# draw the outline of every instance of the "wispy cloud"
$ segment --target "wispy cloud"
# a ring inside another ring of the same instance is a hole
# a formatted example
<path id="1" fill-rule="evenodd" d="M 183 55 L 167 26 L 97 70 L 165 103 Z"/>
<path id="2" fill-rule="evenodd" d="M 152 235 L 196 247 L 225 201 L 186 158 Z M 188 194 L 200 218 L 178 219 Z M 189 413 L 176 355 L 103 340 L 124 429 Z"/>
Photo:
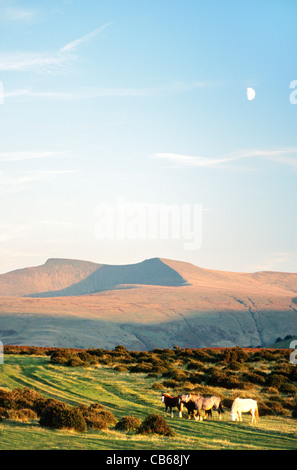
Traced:
<path id="1" fill-rule="evenodd" d="M 209 167 L 221 167 L 229 163 L 244 159 L 259 158 L 263 158 L 272 161 L 278 162 L 287 165 L 289 165 L 297 169 L 297 148 L 289 148 L 285 149 L 281 149 L 273 150 L 261 149 L 245 150 L 236 152 L 220 157 L 211 158 L 200 156 L 191 156 L 182 154 L 168 153 L 158 153 L 153 155 L 152 157 L 169 162 L 172 166 L 180 168 Z M 289 156 L 294 155 L 296 156 Z"/>
<path id="2" fill-rule="evenodd" d="M 71 60 L 73 59 L 67 55 L 59 53 L 53 54 L 41 53 L 19 52 L 5 53 L 0 53 L 0 71 L 11 72 L 25 72 L 29 71 L 42 72 L 55 72 L 61 69 L 61 67 Z"/>
<path id="3" fill-rule="evenodd" d="M 206 86 L 206 84 L 202 82 L 174 82 L 163 86 L 141 88 L 131 87 L 121 87 L 117 88 L 107 87 L 88 88 L 84 89 L 61 91 L 46 91 L 48 90 L 39 91 L 28 88 L 12 90 L 4 90 L 4 98 L 7 99 L 22 97 L 53 99 L 93 99 L 103 97 L 149 97 L 164 96 L 174 94 L 185 93 L 192 90 Z"/>
<path id="4" fill-rule="evenodd" d="M 77 39 L 70 42 L 63 46 L 60 50 L 60 52 L 63 52 L 75 49 L 76 48 L 83 43 L 88 41 L 95 37 L 96 36 L 112 24 L 113 23 L 108 23 L 106 24 L 105 24 L 99 28 Z"/>
<path id="5" fill-rule="evenodd" d="M 65 65 L 77 60 L 77 56 L 72 53 L 80 44 L 90 40 L 96 36 L 112 23 L 109 23 L 102 26 L 94 31 L 71 42 L 62 47 L 59 51 L 53 52 L 33 53 L 35 52 L 19 52 L 21 51 L 0 53 L 0 71 L 13 71 L 17 72 L 22 71 L 32 71 L 44 73 L 55 73 L 61 70 Z"/>
<path id="6" fill-rule="evenodd" d="M 33 10 L 29 10 L 24 8 L 16 7 L 12 6 L 10 1 L 9 3 L 5 1 L 6 2 L 1 2 L 0 7 L 0 21 L 18 22 L 22 22 L 31 23 L 36 17 L 36 12 Z"/>

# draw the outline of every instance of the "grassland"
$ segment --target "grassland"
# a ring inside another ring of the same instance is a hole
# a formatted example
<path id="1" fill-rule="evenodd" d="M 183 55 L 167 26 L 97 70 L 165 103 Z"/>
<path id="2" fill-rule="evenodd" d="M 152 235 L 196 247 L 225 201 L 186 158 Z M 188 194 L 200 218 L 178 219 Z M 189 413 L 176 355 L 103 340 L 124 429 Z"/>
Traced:
<path id="1" fill-rule="evenodd" d="M 112 427 L 105 431 L 88 429 L 85 433 L 79 433 L 68 430 L 57 430 L 41 427 L 37 419 L 25 421 L 5 419 L 0 423 L 0 450 L 9 450 L 142 450 L 218 450 L 222 449 L 237 450 L 297 450 L 297 421 L 290 416 L 263 416 L 258 423 L 251 425 L 250 415 L 245 415 L 242 423 L 231 422 L 229 409 L 225 408 L 222 421 L 217 421 L 215 411 L 212 420 L 200 422 L 177 417 L 177 411 L 174 418 L 167 416 L 167 422 L 176 433 L 176 437 L 164 437 L 156 435 L 144 435 L 133 433 L 119 432 Z M 133 415 L 143 420 L 149 413 L 157 413 L 163 415 L 164 409 L 161 400 L 161 391 L 152 387 L 156 381 L 156 377 L 150 377 L 145 373 L 118 372 L 109 365 L 96 365 L 88 367 L 68 367 L 58 364 L 53 364 L 48 356 L 16 355 L 5 355 L 4 364 L 0 366 L 0 388 L 7 390 L 26 387 L 33 388 L 45 397 L 55 398 L 70 405 L 100 403 L 118 419 L 124 416 Z M 228 391 L 229 395 L 235 391 Z"/>

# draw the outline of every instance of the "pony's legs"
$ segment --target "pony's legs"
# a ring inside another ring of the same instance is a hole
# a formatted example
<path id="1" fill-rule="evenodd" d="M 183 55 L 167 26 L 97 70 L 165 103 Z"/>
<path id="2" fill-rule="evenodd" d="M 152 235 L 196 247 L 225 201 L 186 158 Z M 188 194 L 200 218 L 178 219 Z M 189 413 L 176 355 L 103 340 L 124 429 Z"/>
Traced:
<path id="1" fill-rule="evenodd" d="M 198 421 L 203 421 L 203 415 L 202 417 L 200 409 L 197 409 L 196 417 L 195 415 L 194 418 L 196 421 L 200 420 Z"/>
<path id="2" fill-rule="evenodd" d="M 179 409 L 179 418 L 182 418 L 183 405 L 181 402 Z"/>

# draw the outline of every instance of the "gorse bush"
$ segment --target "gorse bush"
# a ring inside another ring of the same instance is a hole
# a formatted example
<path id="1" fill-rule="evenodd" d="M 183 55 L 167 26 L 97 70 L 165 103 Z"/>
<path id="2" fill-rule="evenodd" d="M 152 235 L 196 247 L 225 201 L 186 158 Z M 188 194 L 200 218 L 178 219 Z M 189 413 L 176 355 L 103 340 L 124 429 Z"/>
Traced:
<path id="1" fill-rule="evenodd" d="M 64 403 L 53 406 L 49 406 L 42 412 L 40 420 L 40 425 L 46 427 L 57 429 L 70 429 L 74 430 L 78 432 L 82 432 L 86 431 L 87 427 L 86 422 L 82 414 L 78 408 L 73 408 L 67 407 Z"/>
<path id="2" fill-rule="evenodd" d="M 17 389 L 10 391 L 0 390 L 0 417 L 2 418 L 27 420 L 39 418 L 39 424 L 42 426 L 57 429 L 71 429 L 80 432 L 84 432 L 89 427 L 93 429 L 106 429 L 114 425 L 117 421 L 114 415 L 108 410 L 98 403 L 91 404 L 90 406 L 80 405 L 76 407 L 72 407 L 61 401 L 54 399 L 44 397 L 33 389 L 24 388 L 26 389 Z"/>
<path id="3" fill-rule="evenodd" d="M 150 414 L 145 418 L 140 427 L 138 431 L 139 433 L 144 434 L 157 434 L 171 437 L 175 436 L 175 432 L 170 428 L 165 419 L 161 416 L 157 414 Z"/>
<path id="4" fill-rule="evenodd" d="M 121 418 L 118 422 L 115 427 L 116 430 L 130 432 L 137 432 L 139 429 L 141 425 L 141 421 L 140 419 L 133 416 L 128 416 Z"/>

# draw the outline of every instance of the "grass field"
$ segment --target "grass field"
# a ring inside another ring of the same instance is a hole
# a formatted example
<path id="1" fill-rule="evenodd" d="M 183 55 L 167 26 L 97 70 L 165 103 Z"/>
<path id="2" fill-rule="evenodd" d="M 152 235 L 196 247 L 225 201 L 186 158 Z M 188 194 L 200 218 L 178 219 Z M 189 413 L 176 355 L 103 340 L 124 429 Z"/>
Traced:
<path id="1" fill-rule="evenodd" d="M 176 410 L 174 418 L 167 416 L 167 422 L 176 433 L 176 437 L 149 436 L 133 433 L 120 432 L 111 427 L 106 431 L 89 430 L 83 433 L 45 428 L 40 426 L 38 420 L 32 420 L 27 422 L 8 419 L 4 419 L 0 424 L 0 450 L 7 450 L 151 450 L 218 450 L 222 449 L 237 450 L 297 450 L 297 420 L 286 416 L 263 416 L 258 423 L 252 425 L 250 415 L 245 415 L 242 423 L 230 422 L 230 410 L 226 409 L 221 422 L 214 411 L 212 421 L 199 422 L 178 417 Z M 9 390 L 26 387 L 34 388 L 45 397 L 55 398 L 71 405 L 100 403 L 119 419 L 124 416 L 133 415 L 143 420 L 149 413 L 157 413 L 163 415 L 164 409 L 161 400 L 161 392 L 151 388 L 155 378 L 147 378 L 147 374 L 132 374 L 128 372 L 118 372 L 106 366 L 80 367 L 67 367 L 50 363 L 49 356 L 6 355 L 4 364 L 0 366 L 0 387 Z"/>

